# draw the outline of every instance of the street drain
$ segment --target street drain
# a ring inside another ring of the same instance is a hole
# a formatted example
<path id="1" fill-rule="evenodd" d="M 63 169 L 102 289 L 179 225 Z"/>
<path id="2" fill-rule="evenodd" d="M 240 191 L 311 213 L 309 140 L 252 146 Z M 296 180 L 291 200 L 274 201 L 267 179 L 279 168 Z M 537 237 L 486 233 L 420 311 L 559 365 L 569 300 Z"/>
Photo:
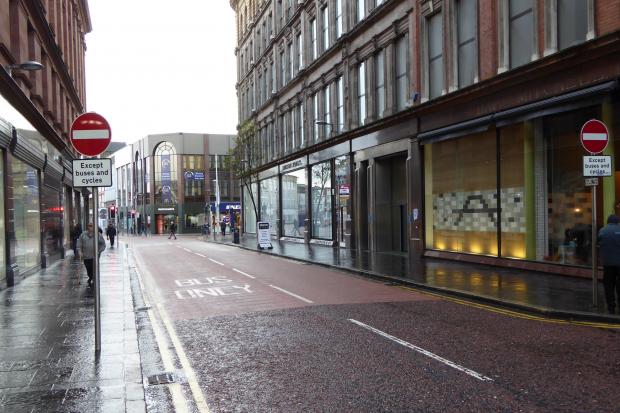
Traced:
<path id="1" fill-rule="evenodd" d="M 164 374 L 160 374 L 149 376 L 147 378 L 148 385 L 152 386 L 157 385 L 167 384 L 174 383 L 174 379 L 171 373 L 162 373 Z"/>
<path id="2" fill-rule="evenodd" d="M 143 307 L 139 307 L 135 309 L 135 312 L 141 312 L 150 310 L 151 308 L 150 306 L 147 306 Z"/>

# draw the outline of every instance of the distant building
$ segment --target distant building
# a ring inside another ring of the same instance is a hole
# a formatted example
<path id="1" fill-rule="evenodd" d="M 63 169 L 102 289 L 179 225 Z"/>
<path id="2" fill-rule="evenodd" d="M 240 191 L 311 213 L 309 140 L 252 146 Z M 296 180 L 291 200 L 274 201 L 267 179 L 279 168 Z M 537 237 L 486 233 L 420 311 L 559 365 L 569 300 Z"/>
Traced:
<path id="1" fill-rule="evenodd" d="M 64 1 L 48 1 L 0 0 L 0 152 L 0 173 L 2 177 L 0 188 L 0 233 L 5 234 L 0 241 L 0 288 L 12 285 L 26 275 L 64 257 L 66 250 L 70 248 L 70 232 L 72 225 L 79 222 L 83 225 L 88 213 L 88 191 L 74 190 L 72 179 L 72 160 L 78 156 L 71 146 L 68 138 L 71 124 L 75 116 L 85 111 L 85 35 L 92 30 L 87 0 Z"/>
<path id="2" fill-rule="evenodd" d="M 219 185 L 220 196 L 219 211 L 222 217 L 240 208 L 240 186 L 234 179 L 229 154 L 234 144 L 234 135 L 186 133 L 171 133 L 151 135 L 132 143 L 112 154 L 116 176 L 115 219 L 119 230 L 128 233 L 137 233 L 145 230 L 150 234 L 164 234 L 168 232 L 168 227 L 172 221 L 177 223 L 178 233 L 200 233 L 205 222 L 209 222 L 210 214 L 216 214 L 217 190 Z"/>
<path id="3" fill-rule="evenodd" d="M 239 124 L 255 124 L 258 182 L 243 189 L 245 232 L 255 232 L 255 219 L 271 222 L 273 236 L 383 253 L 408 254 L 412 262 L 426 256 L 585 275 L 591 262 L 590 233 L 592 214 L 590 190 L 584 186 L 579 130 L 586 120 L 597 117 L 607 123 L 612 140 L 604 154 L 620 156 L 620 105 L 618 89 L 620 74 L 620 3 L 616 0 L 505 0 L 491 1 L 461 0 L 229 0 L 236 13 Z M 620 207 L 620 168 L 615 161 L 614 176 L 602 178 L 597 192 L 601 201 L 596 212 L 598 224 Z M 258 218 L 250 206 L 252 198 L 258 199 Z"/>

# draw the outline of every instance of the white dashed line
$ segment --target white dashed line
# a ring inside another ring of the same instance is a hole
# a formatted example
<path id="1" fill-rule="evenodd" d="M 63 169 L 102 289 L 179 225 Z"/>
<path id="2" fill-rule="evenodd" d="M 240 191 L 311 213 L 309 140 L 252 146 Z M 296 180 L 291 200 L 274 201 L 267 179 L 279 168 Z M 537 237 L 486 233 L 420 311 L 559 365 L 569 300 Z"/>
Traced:
<path id="1" fill-rule="evenodd" d="M 349 321 L 375 333 L 380 335 L 406 347 L 429 357 L 467 374 L 481 381 L 493 381 L 493 379 L 480 374 L 470 369 L 466 368 L 426 350 L 384 332 L 375 328 L 353 319 L 349 319 Z"/>
<path id="2" fill-rule="evenodd" d="M 294 297 L 307 303 L 312 303 L 314 302 L 298 295 L 283 289 L 273 285 L 270 285 L 270 287 L 271 287 Z"/>
<path id="3" fill-rule="evenodd" d="M 199 253 L 194 253 L 194 254 L 204 258 L 206 258 L 206 256 Z"/>
<path id="4" fill-rule="evenodd" d="M 192 251 L 186 248 L 182 248 L 187 252 L 192 252 Z"/>
<path id="5" fill-rule="evenodd" d="M 224 266 L 224 264 L 215 260 L 211 258 L 207 258 L 211 261 L 221 266 Z"/>
<path id="6" fill-rule="evenodd" d="M 252 279 L 255 279 L 256 277 L 239 270 L 235 268 L 233 268 L 233 272 L 234 271 L 248 277 Z"/>

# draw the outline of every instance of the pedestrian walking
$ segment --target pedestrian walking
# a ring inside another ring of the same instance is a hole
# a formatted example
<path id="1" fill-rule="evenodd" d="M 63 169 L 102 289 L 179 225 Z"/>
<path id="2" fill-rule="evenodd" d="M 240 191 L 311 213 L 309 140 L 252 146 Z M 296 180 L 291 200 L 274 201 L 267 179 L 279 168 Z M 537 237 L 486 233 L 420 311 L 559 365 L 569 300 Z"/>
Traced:
<path id="1" fill-rule="evenodd" d="M 175 222 L 173 221 L 172 220 L 169 227 L 170 233 L 168 240 L 169 239 L 174 236 L 174 239 L 177 239 L 176 235 L 176 231 L 177 227 Z"/>
<path id="2" fill-rule="evenodd" d="M 226 234 L 226 228 L 227 224 L 226 221 L 222 220 L 220 223 L 220 227 L 222 235 L 225 236 Z"/>
<path id="3" fill-rule="evenodd" d="M 93 224 L 88 224 L 87 231 L 84 231 L 79 238 L 77 243 L 80 254 L 86 268 L 88 277 L 88 283 L 91 288 L 94 282 L 94 258 L 95 260 L 93 236 L 95 236 L 94 231 Z M 99 255 L 106 247 L 105 241 L 101 233 L 98 233 L 98 241 Z"/>
<path id="4" fill-rule="evenodd" d="M 620 217 L 612 214 L 607 218 L 607 225 L 599 230 L 598 237 L 598 242 L 600 249 L 601 262 L 604 269 L 604 276 L 603 280 L 607 307 L 610 314 L 615 314 L 616 300 L 616 294 L 620 305 Z"/>
<path id="5" fill-rule="evenodd" d="M 79 252 L 77 246 L 77 242 L 82 233 L 82 228 L 80 224 L 76 223 L 72 229 L 71 234 L 71 242 L 72 248 L 74 252 L 74 256 L 77 260 L 79 257 Z"/>
<path id="6" fill-rule="evenodd" d="M 110 222 L 106 230 L 106 236 L 110 243 L 112 249 L 114 246 L 115 238 L 117 234 L 117 231 L 112 222 Z"/>

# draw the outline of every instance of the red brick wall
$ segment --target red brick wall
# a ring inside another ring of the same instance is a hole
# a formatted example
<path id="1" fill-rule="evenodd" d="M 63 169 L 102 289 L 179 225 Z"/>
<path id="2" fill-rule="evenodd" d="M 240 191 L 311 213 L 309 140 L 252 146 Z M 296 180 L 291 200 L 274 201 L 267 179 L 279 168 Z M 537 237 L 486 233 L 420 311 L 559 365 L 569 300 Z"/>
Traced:
<path id="1" fill-rule="evenodd" d="M 595 0 L 596 7 L 595 14 L 595 19 L 596 35 L 599 36 L 616 31 L 620 29 L 620 0 Z"/>
<path id="2" fill-rule="evenodd" d="M 498 48 L 497 13 L 498 9 L 496 0 L 479 0 L 479 56 L 480 80 L 484 80 L 492 77 L 497 74 L 498 64 Z"/>

